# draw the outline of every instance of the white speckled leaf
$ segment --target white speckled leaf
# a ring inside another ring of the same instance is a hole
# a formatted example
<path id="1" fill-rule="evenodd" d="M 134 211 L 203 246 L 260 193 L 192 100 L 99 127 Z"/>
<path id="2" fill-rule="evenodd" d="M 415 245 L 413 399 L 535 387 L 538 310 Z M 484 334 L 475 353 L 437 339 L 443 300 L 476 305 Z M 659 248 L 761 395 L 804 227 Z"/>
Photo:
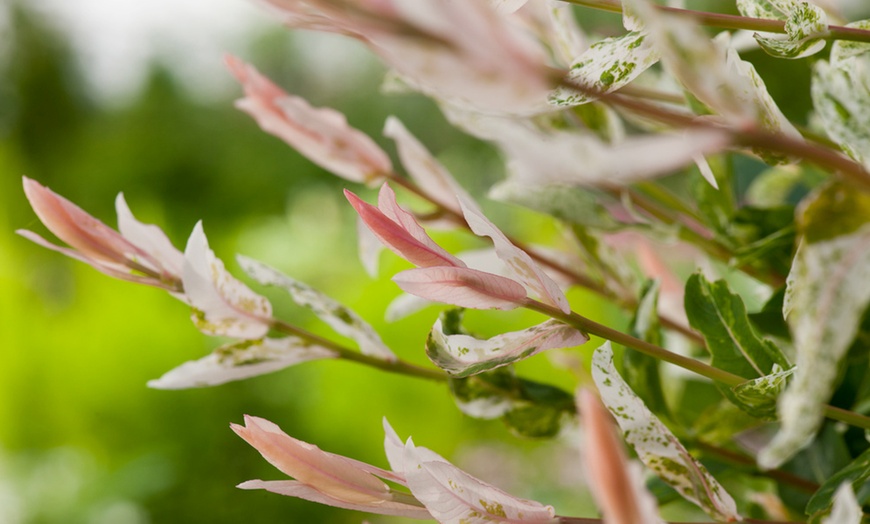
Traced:
<path id="1" fill-rule="evenodd" d="M 602 93 L 610 93 L 626 85 L 659 60 L 659 54 L 651 45 L 645 34 L 634 32 L 617 37 L 609 38 L 592 44 L 589 49 L 574 61 L 567 76 L 570 81 Z M 558 87 L 549 98 L 550 103 L 557 106 L 574 106 L 594 100 L 596 97 L 565 87 Z"/>
<path id="2" fill-rule="evenodd" d="M 786 34 L 766 33 L 756 33 L 754 37 L 761 47 L 770 55 L 781 58 L 797 59 L 812 55 L 824 48 L 825 44 L 824 37 L 828 34 L 827 19 L 825 12 L 817 6 L 797 0 L 737 0 L 737 6 L 742 15 L 757 18 L 784 20 Z"/>
<path id="3" fill-rule="evenodd" d="M 449 335 L 444 334 L 440 318 L 433 326 L 426 343 L 426 350 L 430 360 L 453 376 L 459 378 L 470 376 L 528 358 L 536 354 L 549 349 L 578 346 L 588 341 L 588 337 L 574 328 L 556 320 L 548 320 L 543 323 L 521 331 L 506 333 L 484 340 L 461 334 Z"/>
<path id="4" fill-rule="evenodd" d="M 766 468 L 777 467 L 811 442 L 823 419 L 824 405 L 831 397 L 843 358 L 857 333 L 862 316 L 870 300 L 870 226 L 866 223 L 870 217 L 870 196 L 844 186 L 830 185 L 816 193 L 801 215 L 799 225 L 803 237 L 788 277 L 785 306 L 788 312 L 787 320 L 792 332 L 797 366 L 793 379 L 779 400 L 778 409 L 782 429 L 759 457 L 759 464 Z"/>
<path id="5" fill-rule="evenodd" d="M 781 133 L 799 139 L 799 133 L 782 113 L 768 92 L 764 83 L 751 64 L 742 60 L 730 45 L 728 33 L 721 33 L 712 41 L 702 29 L 692 22 L 655 12 L 646 0 L 625 0 L 624 5 L 632 7 L 644 20 L 645 27 L 654 46 L 661 52 L 663 64 L 697 99 L 735 125 L 753 125 L 774 133 Z M 761 151 L 754 151 L 770 163 L 788 161 L 788 159 Z"/>
<path id="6" fill-rule="evenodd" d="M 289 277 L 266 265 L 244 256 L 238 256 L 238 262 L 248 275 L 261 284 L 281 287 L 287 291 L 296 303 L 311 310 L 322 320 L 338 333 L 357 342 L 363 354 L 388 361 L 395 361 L 397 357 L 383 342 L 374 328 L 353 311 L 329 297 L 305 284 Z"/>
<path id="7" fill-rule="evenodd" d="M 714 519 L 727 522 L 741 519 L 733 499 L 700 462 L 693 458 L 666 426 L 648 409 L 644 403 L 630 388 L 617 371 L 613 363 L 611 344 L 607 342 L 594 352 L 592 363 L 592 375 L 603 402 L 614 416 L 626 440 L 636 451 L 641 461 L 687 500 L 697 505 Z"/>
<path id="8" fill-rule="evenodd" d="M 788 381 L 795 371 L 794 366 L 784 371 L 778 364 L 774 364 L 773 368 L 770 374 L 742 383 L 732 388 L 734 399 L 744 411 L 756 417 L 761 418 L 775 420 L 777 398 L 784 391 Z"/>
<path id="9" fill-rule="evenodd" d="M 211 386 L 270 373 L 303 362 L 312 360 L 339 357 L 336 353 L 325 348 L 311 344 L 296 337 L 270 338 L 232 343 L 219 347 L 210 354 L 198 360 L 189 361 L 169 371 L 159 378 L 148 382 L 148 386 L 157 389 L 182 389 Z"/>
<path id="10" fill-rule="evenodd" d="M 870 45 L 852 42 L 838 42 L 832 46 L 830 62 L 820 61 L 815 65 L 812 81 L 812 95 L 814 106 L 827 134 L 842 147 L 844 151 L 856 160 L 863 163 L 866 168 L 870 169 L 870 53 Z M 870 21 L 861 21 L 848 26 L 863 29 L 870 29 Z"/>
<path id="11" fill-rule="evenodd" d="M 270 327 L 272 310 L 269 301 L 264 297 L 260 296 L 229 274 L 221 260 L 217 258 L 209 247 L 201 222 L 198 222 L 189 238 L 184 254 L 182 273 L 182 281 L 185 295 L 193 310 L 192 319 L 197 328 L 206 333 L 244 339 L 259 339 L 266 335 Z"/>
<path id="12" fill-rule="evenodd" d="M 423 503 L 435 519 L 442 524 L 485 524 L 489 523 L 518 524 L 528 523 L 551 524 L 558 522 L 553 508 L 534 501 L 514 497 L 462 471 L 435 453 L 423 447 L 415 447 L 412 440 L 408 438 L 403 457 L 403 464 L 406 481 L 414 496 Z"/>

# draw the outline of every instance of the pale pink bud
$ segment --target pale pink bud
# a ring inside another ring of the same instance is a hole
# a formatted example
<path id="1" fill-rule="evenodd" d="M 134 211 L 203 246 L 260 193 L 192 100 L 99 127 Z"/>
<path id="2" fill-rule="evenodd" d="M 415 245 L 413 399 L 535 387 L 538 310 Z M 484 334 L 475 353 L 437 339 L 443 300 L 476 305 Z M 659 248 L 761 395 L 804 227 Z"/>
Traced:
<path id="1" fill-rule="evenodd" d="M 263 130 L 281 139 L 313 162 L 336 175 L 351 181 L 363 183 L 375 183 L 393 170 L 389 156 L 366 135 L 358 130 L 349 126 L 344 115 L 330 108 L 315 108 L 299 97 L 289 95 L 251 66 L 232 56 L 227 56 L 226 61 L 229 68 L 243 86 L 246 97 L 237 101 L 236 106 L 254 118 Z"/>
<path id="2" fill-rule="evenodd" d="M 60 239 L 67 243 L 72 249 L 54 245 L 35 233 L 19 229 L 17 233 L 45 247 L 86 263 L 104 273 L 119 279 L 155 286 L 174 291 L 179 290 L 182 259 L 181 253 L 173 247 L 164 233 L 155 226 L 140 223 L 134 218 L 121 195 L 115 200 L 121 232 L 115 231 L 71 202 L 31 179 L 24 177 L 23 182 L 25 193 L 32 207 L 45 226 Z"/>
<path id="3" fill-rule="evenodd" d="M 238 485 L 243 489 L 264 489 L 277 493 L 301 498 L 333 506 L 388 515 L 406 516 L 423 519 L 431 518 L 427 510 L 409 495 L 393 491 L 379 477 L 404 485 L 404 478 L 400 475 L 351 459 L 323 451 L 316 446 L 296 439 L 283 432 L 277 425 L 264 419 L 245 415 L 245 426 L 230 425 L 235 432 L 261 453 L 266 460 L 296 481 L 271 481 L 253 480 Z"/>
<path id="4" fill-rule="evenodd" d="M 360 217 L 362 221 L 369 229 L 386 247 L 415 265 L 422 267 L 447 266 L 466 267 L 464 263 L 440 247 L 430 238 L 412 215 L 397 204 L 395 194 L 388 184 L 381 186 L 377 208 L 363 201 L 352 192 L 345 190 L 345 195 Z"/>

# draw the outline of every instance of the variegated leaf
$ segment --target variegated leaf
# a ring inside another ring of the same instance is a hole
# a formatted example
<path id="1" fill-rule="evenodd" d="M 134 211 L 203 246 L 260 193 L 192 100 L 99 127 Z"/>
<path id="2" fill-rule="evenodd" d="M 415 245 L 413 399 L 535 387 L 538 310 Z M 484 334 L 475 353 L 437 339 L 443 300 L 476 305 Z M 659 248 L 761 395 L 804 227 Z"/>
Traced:
<path id="1" fill-rule="evenodd" d="M 733 395 L 732 399 L 746 412 L 756 417 L 775 421 L 776 415 L 776 404 L 780 394 L 785 390 L 788 381 L 795 371 L 794 367 L 784 371 L 780 366 L 775 364 L 770 374 L 740 384 L 732 388 Z"/>
<path id="2" fill-rule="evenodd" d="M 574 61 L 567 76 L 568 80 L 594 92 L 609 93 L 617 90 L 626 85 L 659 60 L 659 54 L 651 45 L 644 33 L 632 32 L 621 36 L 608 38 L 591 45 L 588 50 Z M 550 103 L 556 106 L 568 107 L 582 104 L 596 99 L 594 95 L 566 87 L 560 87 L 553 92 L 549 98 Z"/>
<path id="3" fill-rule="evenodd" d="M 373 327 L 352 310 L 313 288 L 251 258 L 238 256 L 238 262 L 247 274 L 262 285 L 276 286 L 285 289 L 296 303 L 311 310 L 322 320 L 338 333 L 357 342 L 363 354 L 388 361 L 395 361 L 397 357 L 393 353 L 383 342 Z"/>
<path id="4" fill-rule="evenodd" d="M 461 334 L 448 335 L 444 333 L 440 318 L 432 328 L 426 343 L 426 351 L 431 361 L 454 377 L 466 377 L 528 358 L 540 352 L 550 349 L 578 346 L 588 341 L 588 337 L 574 328 L 556 320 L 549 320 L 536 326 L 517 332 L 506 333 L 484 340 Z"/>
<path id="5" fill-rule="evenodd" d="M 243 341 L 225 345 L 218 348 L 209 355 L 198 360 L 189 361 L 169 371 L 159 378 L 148 382 L 148 386 L 157 389 L 182 389 L 211 386 L 270 373 L 306 361 L 329 358 L 338 358 L 338 353 L 295 337 L 285 337 Z"/>
<path id="6" fill-rule="evenodd" d="M 648 409 L 644 403 L 628 386 L 615 368 L 610 343 L 607 342 L 593 353 L 592 372 L 594 381 L 599 390 L 603 402 L 614 416 L 621 429 L 626 440 L 635 450 L 643 463 L 685 498 L 698 506 L 714 519 L 727 522 L 741 519 L 733 499 L 700 462 L 691 455 L 665 425 Z"/>
<path id="7" fill-rule="evenodd" d="M 750 17 L 781 20 L 785 21 L 785 34 L 757 33 L 754 36 L 759 45 L 770 55 L 781 58 L 797 59 L 812 55 L 823 49 L 825 45 L 824 37 L 828 34 L 827 17 L 822 9 L 809 3 L 797 0 L 737 0 L 737 6 L 742 15 Z"/>
<path id="8" fill-rule="evenodd" d="M 780 398 L 778 409 L 781 421 L 781 429 L 769 446 L 759 455 L 759 465 L 768 468 L 777 467 L 811 442 L 823 419 L 824 405 L 832 395 L 842 360 L 856 335 L 862 316 L 870 301 L 870 224 L 870 195 L 839 184 L 831 184 L 816 192 L 805 206 L 799 218 L 798 227 L 803 236 L 788 277 L 786 297 L 784 308 L 794 341 L 797 368 L 792 381 Z"/>

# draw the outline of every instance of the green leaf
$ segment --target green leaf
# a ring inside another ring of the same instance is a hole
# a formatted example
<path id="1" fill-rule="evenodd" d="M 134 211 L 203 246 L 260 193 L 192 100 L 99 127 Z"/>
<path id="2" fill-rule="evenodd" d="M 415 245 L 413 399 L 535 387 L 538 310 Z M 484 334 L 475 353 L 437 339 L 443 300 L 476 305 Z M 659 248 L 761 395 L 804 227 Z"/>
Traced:
<path id="1" fill-rule="evenodd" d="M 806 507 L 805 514 L 812 515 L 815 520 L 816 515 L 825 514 L 829 511 L 833 503 L 835 493 L 839 486 L 845 482 L 850 484 L 859 497 L 858 502 L 865 505 L 870 499 L 870 448 L 843 468 L 827 479 L 817 492 L 813 495 Z"/>
<path id="2" fill-rule="evenodd" d="M 672 433 L 647 407 L 625 382 L 614 366 L 613 355 L 609 341 L 594 352 L 592 363 L 593 379 L 600 392 L 602 401 L 615 418 L 623 433 L 624 438 L 636 451 L 640 460 L 657 475 L 669 484 L 687 500 L 697 505 L 714 519 L 725 521 L 741 520 L 733 499 L 709 473 L 703 465 L 692 456 Z"/>
<path id="3" fill-rule="evenodd" d="M 804 235 L 789 274 L 784 302 L 784 311 L 793 335 L 797 368 L 792 381 L 780 398 L 778 411 L 782 424 L 780 432 L 759 457 L 762 467 L 775 467 L 811 442 L 823 419 L 824 404 L 830 399 L 840 373 L 841 363 L 857 333 L 864 313 L 870 300 L 870 224 L 870 195 L 841 184 L 830 184 L 814 193 L 803 207 L 798 222 L 799 232 Z"/>
<path id="4" fill-rule="evenodd" d="M 629 350 L 623 352 L 623 375 L 630 388 L 646 400 L 647 404 L 653 412 L 661 414 L 668 414 L 668 409 L 662 388 L 661 379 L 658 360 L 638 351 Z M 639 303 L 629 327 L 629 332 L 632 336 L 660 346 L 662 342 L 662 334 L 658 316 L 657 307 L 660 285 L 659 281 L 648 281 L 644 286 Z"/>
<path id="5" fill-rule="evenodd" d="M 441 319 L 437 319 L 426 341 L 426 352 L 432 362 L 452 376 L 460 378 L 473 375 L 522 360 L 549 349 L 579 346 L 589 340 L 587 336 L 576 329 L 562 322 L 552 319 L 521 331 L 505 333 L 483 340 L 462 334 L 448 335 L 444 332 Z"/>
<path id="6" fill-rule="evenodd" d="M 704 179 L 696 179 L 692 188 L 699 212 L 706 220 L 706 224 L 719 233 L 727 233 L 728 227 L 736 210 L 737 206 L 733 188 L 733 172 L 725 157 L 720 155 L 707 159 L 715 177 L 718 188 L 714 187 Z"/>
<path id="7" fill-rule="evenodd" d="M 600 93 L 610 93 L 628 84 L 644 71 L 658 61 L 660 55 L 651 47 L 645 33 L 631 32 L 621 36 L 610 38 L 592 44 L 572 65 L 566 79 Z M 559 87 L 549 96 L 549 102 L 555 106 L 568 107 L 583 104 L 596 99 L 596 97 L 567 87 Z"/>
<path id="8" fill-rule="evenodd" d="M 771 296 L 759 312 L 750 314 L 749 317 L 754 326 L 762 333 L 774 337 L 783 341 L 791 341 L 791 335 L 788 325 L 783 316 L 783 306 L 785 291 L 785 287 L 782 287 Z M 788 357 L 789 351 L 784 351 Z"/>
<path id="9" fill-rule="evenodd" d="M 576 106 L 572 110 L 573 114 L 580 118 L 585 126 L 603 140 L 609 143 L 616 143 L 624 137 L 625 133 L 624 125 L 618 114 L 614 109 L 604 103 L 596 102 L 592 102 Z"/>
<path id="10" fill-rule="evenodd" d="M 733 398 L 739 407 L 754 417 L 769 420 L 776 420 L 776 405 L 778 397 L 785 389 L 789 378 L 793 375 L 795 368 L 784 370 L 775 364 L 771 374 L 755 379 L 746 382 L 733 387 Z"/>
<path id="11" fill-rule="evenodd" d="M 690 324 L 704 336 L 712 356 L 712 366 L 746 378 L 760 377 L 769 373 L 776 363 L 782 368 L 791 367 L 788 361 L 776 345 L 760 336 L 750 322 L 744 305 L 740 297 L 732 293 L 724 279 L 711 284 L 700 274 L 694 274 L 687 282 L 685 296 L 685 307 Z M 734 400 L 733 392 L 724 385 L 722 389 L 727 398 Z"/>
<path id="12" fill-rule="evenodd" d="M 574 400 L 572 395 L 556 387 L 516 377 L 511 367 L 503 367 L 495 370 L 464 378 L 449 378 L 449 387 L 460 410 L 464 413 L 475 418 L 488 419 L 501 418 L 511 431 L 519 436 L 530 438 L 548 438 L 556 436 L 564 423 L 572 417 L 575 412 Z"/>
<path id="13" fill-rule="evenodd" d="M 795 243 L 796 231 L 794 223 L 794 206 L 783 206 L 768 208 L 760 208 L 747 206 L 740 209 L 734 216 L 729 228 L 731 241 L 738 246 L 734 251 L 735 259 L 738 263 L 771 270 L 783 275 L 788 273 Z"/>
<path id="14" fill-rule="evenodd" d="M 285 275 L 271 267 L 244 256 L 238 256 L 239 264 L 249 276 L 263 285 L 270 285 L 280 287 L 286 290 L 296 303 L 311 310 L 322 320 L 338 333 L 357 342 L 362 353 L 388 361 L 394 361 L 398 358 L 383 342 L 374 328 L 353 311 L 329 297 L 305 284 Z"/>
<path id="15" fill-rule="evenodd" d="M 806 2 L 795 0 L 737 0 L 737 8 L 743 16 L 781 20 L 785 21 L 785 34 L 765 33 L 756 33 L 754 37 L 761 47 L 769 54 L 775 57 L 793 59 L 802 58 L 816 53 L 823 49 L 828 31 L 826 15 L 822 9 Z"/>
<path id="16" fill-rule="evenodd" d="M 866 167 L 870 167 L 870 54 L 870 45 L 863 43 L 837 41 L 832 47 L 830 62 L 820 61 L 816 63 L 813 72 L 811 93 L 815 110 L 828 136 L 839 144 L 846 153 Z M 870 29 L 870 19 L 846 26 L 861 29 Z"/>

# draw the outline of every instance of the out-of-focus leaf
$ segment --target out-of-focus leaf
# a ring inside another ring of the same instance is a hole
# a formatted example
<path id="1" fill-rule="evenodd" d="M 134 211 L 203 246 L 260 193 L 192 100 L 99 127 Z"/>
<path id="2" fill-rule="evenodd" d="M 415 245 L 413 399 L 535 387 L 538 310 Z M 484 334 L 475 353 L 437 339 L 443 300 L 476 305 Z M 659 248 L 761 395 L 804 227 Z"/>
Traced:
<path id="1" fill-rule="evenodd" d="M 855 337 L 865 310 L 870 302 L 870 211 L 870 195 L 839 184 L 831 184 L 816 192 L 800 213 L 798 227 L 803 236 L 788 279 L 784 310 L 793 335 L 797 368 L 792 381 L 780 398 L 778 410 L 782 424 L 780 432 L 769 446 L 760 454 L 759 463 L 765 467 L 776 467 L 810 442 L 823 419 L 824 404 L 831 398 L 843 358 Z"/>
<path id="2" fill-rule="evenodd" d="M 844 482 L 836 491 L 832 509 L 829 516 L 821 520 L 822 524 L 861 524 L 865 521 L 862 509 L 857 500 L 852 486 Z"/>
<path id="3" fill-rule="evenodd" d="M 735 436 L 754 427 L 758 426 L 761 422 L 758 418 L 754 417 L 730 401 L 720 397 L 720 401 L 711 403 L 697 415 L 691 423 L 691 434 L 696 438 L 706 443 L 716 445 L 729 445 L 733 443 Z"/>
<path id="4" fill-rule="evenodd" d="M 658 52 L 652 48 L 644 33 L 631 32 L 621 36 L 608 38 L 593 44 L 572 64 L 566 79 L 592 91 L 604 94 L 617 90 L 629 83 L 648 68 L 657 62 L 659 58 Z M 596 99 L 596 96 L 566 87 L 560 87 L 550 95 L 549 100 L 551 104 L 562 107 L 583 104 Z"/>
<path id="5" fill-rule="evenodd" d="M 550 349 L 579 346 L 588 341 L 588 336 L 562 322 L 552 319 L 533 327 L 520 331 L 501 334 L 485 340 L 462 334 L 448 335 L 444 333 L 440 318 L 432 328 L 426 342 L 426 351 L 431 361 L 454 377 L 462 378 L 526 359 L 540 352 Z"/>
<path id="6" fill-rule="evenodd" d="M 488 196 L 495 200 L 523 206 L 536 211 L 550 215 L 560 220 L 606 230 L 618 229 L 619 224 L 601 203 L 611 198 L 590 188 L 575 187 L 562 185 L 549 185 L 525 183 L 511 178 L 492 187 Z"/>
<path id="7" fill-rule="evenodd" d="M 716 183 L 716 188 L 708 180 L 694 179 L 693 190 L 699 213 L 706 219 L 706 225 L 712 228 L 716 232 L 725 233 L 737 208 L 733 187 L 733 171 L 727 160 L 720 155 L 708 158 L 708 162 Z"/>
<path id="8" fill-rule="evenodd" d="M 785 287 L 782 287 L 771 296 L 759 312 L 750 314 L 749 315 L 750 320 L 757 329 L 762 333 L 776 338 L 780 340 L 790 341 L 791 335 L 788 325 L 783 317 L 783 303 L 785 292 Z M 789 348 L 782 348 L 787 357 L 791 355 Z"/>
<path id="9" fill-rule="evenodd" d="M 812 520 L 817 520 L 819 516 L 827 514 L 834 502 L 835 493 L 842 484 L 846 483 L 850 484 L 859 497 L 858 502 L 863 504 L 870 500 L 870 450 L 867 450 L 856 458 L 848 465 L 827 479 L 817 492 L 812 497 L 806 507 L 805 513 L 812 516 Z"/>
<path id="10" fill-rule="evenodd" d="M 781 392 L 785 389 L 788 379 L 794 372 L 794 368 L 783 370 L 775 363 L 771 374 L 742 383 L 732 388 L 733 394 L 732 398 L 739 407 L 755 417 L 770 420 L 776 420 L 776 402 Z"/>
<path id="11" fill-rule="evenodd" d="M 729 228 L 731 242 L 738 246 L 734 251 L 735 259 L 738 263 L 772 270 L 783 275 L 788 273 L 795 243 L 796 229 L 794 223 L 794 206 L 782 206 L 770 208 L 758 208 L 745 205 L 735 214 Z"/>
<path id="12" fill-rule="evenodd" d="M 211 386 L 270 373 L 296 364 L 312 360 L 338 357 L 338 353 L 292 336 L 281 338 L 266 338 L 258 340 L 248 340 L 225 345 L 218 348 L 209 355 L 198 360 L 187 362 L 169 371 L 159 378 L 148 382 L 148 386 L 157 389 L 182 389 Z"/>
<path id="13" fill-rule="evenodd" d="M 643 22 L 644 28 L 654 45 L 661 53 L 662 62 L 690 93 L 713 111 L 736 125 L 754 125 L 771 132 L 783 134 L 800 139 L 799 133 L 782 113 L 769 93 L 763 81 L 750 63 L 743 61 L 730 45 L 728 33 L 721 33 L 712 43 L 704 31 L 692 22 L 657 12 L 647 0 L 625 0 L 622 4 Z M 762 150 L 754 151 L 769 163 L 779 163 L 789 160 L 781 155 Z"/>
<path id="14" fill-rule="evenodd" d="M 635 450 L 643 463 L 680 493 L 685 499 L 697 505 L 716 520 L 728 521 L 741 520 L 734 501 L 721 485 L 713 478 L 702 464 L 692 457 L 668 428 L 648 409 L 644 403 L 627 385 L 614 366 L 612 350 L 609 341 L 595 351 L 592 364 L 592 375 L 604 403 L 614 416 L 622 431 L 626 440 Z"/>
<path id="15" fill-rule="evenodd" d="M 629 350 L 623 352 L 623 372 L 625 380 L 631 389 L 639 396 L 644 399 L 651 410 L 656 413 L 667 415 L 668 409 L 662 388 L 661 379 L 658 360 L 637 351 Z M 656 345 L 661 345 L 662 336 L 657 307 L 660 285 L 659 281 L 648 281 L 643 288 L 640 301 L 629 327 L 629 333 L 633 336 Z"/>
<path id="16" fill-rule="evenodd" d="M 756 33 L 754 37 L 761 47 L 770 55 L 781 58 L 796 59 L 812 55 L 823 49 L 825 45 L 824 37 L 828 34 L 827 19 L 825 12 L 820 8 L 807 2 L 796 0 L 737 0 L 737 8 L 743 16 L 749 17 L 781 20 L 785 21 L 786 34 Z"/>
<path id="17" fill-rule="evenodd" d="M 338 333 L 357 342 L 362 353 L 387 361 L 395 361 L 397 357 L 393 353 L 383 342 L 373 327 L 353 311 L 329 297 L 305 284 L 294 279 L 264 264 L 244 256 L 237 256 L 240 265 L 247 274 L 262 285 L 276 286 L 285 289 L 296 303 L 311 310 L 322 320 Z"/>
<path id="18" fill-rule="evenodd" d="M 817 62 L 814 67 L 811 92 L 815 110 L 827 134 L 842 147 L 844 151 L 856 160 L 863 163 L 865 167 L 870 167 L 870 105 L 870 46 L 865 43 L 844 42 L 838 41 L 833 44 L 829 62 L 823 61 Z M 847 25 L 859 29 L 870 29 L 870 19 Z"/>
<path id="19" fill-rule="evenodd" d="M 593 132 L 601 139 L 608 143 L 616 143 L 625 138 L 625 127 L 620 117 L 613 108 L 603 103 L 597 102 L 592 102 L 573 107 L 572 111 L 583 123 L 589 130 Z"/>
<path id="20" fill-rule="evenodd" d="M 768 374 L 776 363 L 782 368 L 790 367 L 789 362 L 775 344 L 759 336 L 750 322 L 744 305 L 740 297 L 732 293 L 724 279 L 711 284 L 701 274 L 695 273 L 688 281 L 686 286 L 685 307 L 691 326 L 702 334 L 712 355 L 712 366 L 746 378 L 763 376 Z M 733 391 L 726 386 L 720 386 L 724 395 L 732 401 L 736 401 Z"/>
<path id="21" fill-rule="evenodd" d="M 750 184 L 745 193 L 746 204 L 758 208 L 773 208 L 796 203 L 800 196 L 807 191 L 805 178 L 799 166 L 778 166 L 766 170 L 757 175 Z"/>

